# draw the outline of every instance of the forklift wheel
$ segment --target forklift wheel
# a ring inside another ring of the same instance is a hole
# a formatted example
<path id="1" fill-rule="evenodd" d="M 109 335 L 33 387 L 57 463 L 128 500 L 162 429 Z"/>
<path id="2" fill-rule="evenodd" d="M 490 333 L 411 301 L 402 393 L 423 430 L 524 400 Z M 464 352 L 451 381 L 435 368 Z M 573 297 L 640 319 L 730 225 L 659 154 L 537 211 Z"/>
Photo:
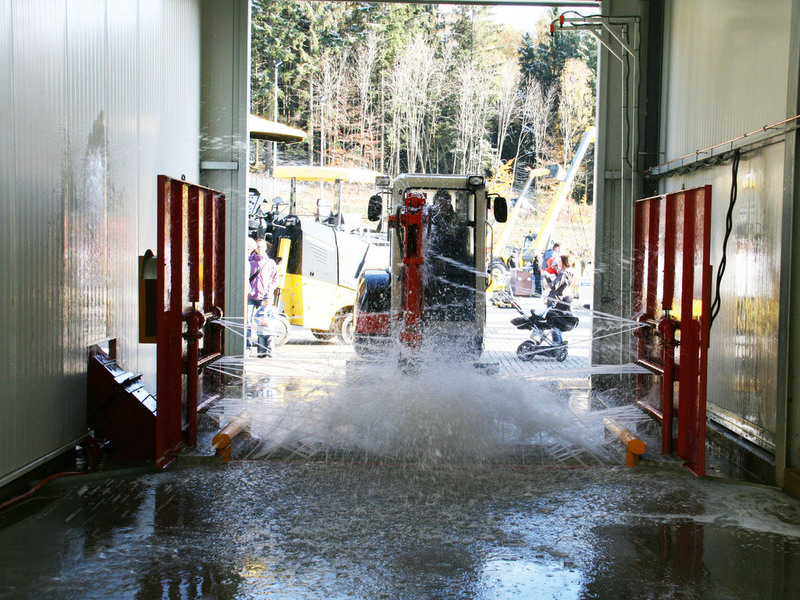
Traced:
<path id="1" fill-rule="evenodd" d="M 496 287 L 500 287 L 505 288 L 506 284 L 506 280 L 507 270 L 505 265 L 496 260 L 491 269 L 491 277 L 492 281 Z"/>
<path id="2" fill-rule="evenodd" d="M 291 325 L 288 318 L 282 314 L 278 316 L 276 328 L 277 332 L 274 337 L 274 344 L 276 347 L 284 345 L 288 340 L 291 329 Z"/>
<path id="3" fill-rule="evenodd" d="M 337 320 L 336 328 L 338 337 L 343 344 L 353 344 L 354 338 L 354 322 L 352 313 L 347 313 Z"/>

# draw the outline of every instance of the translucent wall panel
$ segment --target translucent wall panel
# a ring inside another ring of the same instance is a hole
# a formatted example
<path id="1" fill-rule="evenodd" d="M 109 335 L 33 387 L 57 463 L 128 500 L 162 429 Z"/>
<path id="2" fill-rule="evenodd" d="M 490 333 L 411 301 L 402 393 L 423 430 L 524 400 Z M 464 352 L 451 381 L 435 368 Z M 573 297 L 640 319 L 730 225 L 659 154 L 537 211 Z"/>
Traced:
<path id="1" fill-rule="evenodd" d="M 791 1 L 779 0 L 769 3 L 769 8 L 743 0 L 681 0 L 668 4 L 665 64 L 663 159 L 668 160 L 714 145 L 786 118 L 787 79 L 791 28 Z M 781 218 L 783 211 L 784 146 L 779 138 L 776 144 L 742 156 L 738 179 L 738 198 L 733 217 L 733 227 L 727 248 L 727 269 L 720 287 L 721 310 L 713 325 L 709 355 L 708 405 L 711 417 L 768 450 L 774 450 L 777 403 L 777 355 L 781 238 Z M 731 162 L 662 180 L 661 189 L 666 192 L 708 184 L 713 186 L 712 217 L 712 261 L 715 276 L 720 264 L 731 186 Z"/>
<path id="2" fill-rule="evenodd" d="M 711 416 L 766 449 L 773 450 L 777 401 L 778 330 L 782 201 L 783 197 L 783 143 L 743 156 L 739 167 L 738 196 L 733 215 L 733 227 L 727 246 L 727 266 L 720 286 L 721 309 L 712 327 L 709 355 L 708 404 Z M 712 262 L 715 278 L 721 261 L 726 218 L 731 191 L 731 163 L 682 176 L 675 176 L 666 181 L 669 190 L 709 183 L 713 186 L 712 203 Z"/>

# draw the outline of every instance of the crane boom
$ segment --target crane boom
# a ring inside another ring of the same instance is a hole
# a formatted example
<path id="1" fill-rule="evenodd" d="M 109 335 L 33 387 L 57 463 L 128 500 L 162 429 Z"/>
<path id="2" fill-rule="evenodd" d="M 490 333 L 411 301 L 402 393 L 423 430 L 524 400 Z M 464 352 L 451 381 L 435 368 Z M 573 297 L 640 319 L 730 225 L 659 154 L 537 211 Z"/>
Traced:
<path id="1" fill-rule="evenodd" d="M 544 246 L 550 238 L 554 229 L 557 216 L 560 212 L 565 202 L 571 193 L 576 173 L 588 149 L 590 143 L 595 142 L 596 131 L 596 127 L 592 126 L 585 131 L 569 169 L 564 179 L 559 186 L 555 197 L 546 215 L 539 233 L 536 239 L 533 250 L 534 255 L 539 255 L 545 250 Z"/>
<path id="2" fill-rule="evenodd" d="M 550 173 L 550 168 L 542 167 L 530 171 L 523 188 L 518 197 L 516 204 L 511 211 L 500 235 L 494 245 L 493 254 L 499 254 L 508 243 L 520 212 L 523 204 L 523 199 L 535 178 L 545 176 Z"/>

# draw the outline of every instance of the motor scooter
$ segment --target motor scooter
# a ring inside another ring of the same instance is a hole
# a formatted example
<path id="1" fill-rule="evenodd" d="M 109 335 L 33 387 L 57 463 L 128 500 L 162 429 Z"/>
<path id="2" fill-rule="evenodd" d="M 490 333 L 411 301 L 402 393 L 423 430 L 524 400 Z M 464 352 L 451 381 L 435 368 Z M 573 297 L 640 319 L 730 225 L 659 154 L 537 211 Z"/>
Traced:
<path id="1" fill-rule="evenodd" d="M 536 357 L 554 358 L 561 363 L 568 357 L 568 344 L 565 340 L 557 341 L 553 335 L 553 330 L 564 332 L 573 330 L 579 323 L 578 317 L 573 314 L 568 306 L 564 308 L 551 307 L 538 315 L 533 309 L 528 315 L 517 302 L 509 297 L 511 304 L 522 316 L 511 319 L 511 323 L 519 329 L 531 331 L 529 339 L 521 343 L 518 347 L 516 353 L 521 360 L 529 361 Z"/>

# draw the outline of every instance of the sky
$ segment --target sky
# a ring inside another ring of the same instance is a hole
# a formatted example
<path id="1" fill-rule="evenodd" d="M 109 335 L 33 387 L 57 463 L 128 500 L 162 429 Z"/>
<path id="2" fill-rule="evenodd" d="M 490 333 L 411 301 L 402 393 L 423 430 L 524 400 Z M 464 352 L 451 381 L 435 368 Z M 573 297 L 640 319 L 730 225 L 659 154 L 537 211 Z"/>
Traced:
<path id="1" fill-rule="evenodd" d="M 500 24 L 508 24 L 523 32 L 533 32 L 536 24 L 543 14 L 550 9 L 546 7 L 522 6 L 516 6 L 502 5 L 487 7 L 494 13 L 496 22 Z M 453 10 L 454 5 L 446 4 L 438 6 L 444 11 Z"/>
<path id="2" fill-rule="evenodd" d="M 521 6 L 517 7 L 511 6 L 495 6 L 491 8 L 495 15 L 495 20 L 499 23 L 504 24 L 508 24 L 524 32 L 527 31 L 532 32 L 536 23 L 548 9 L 544 7 Z"/>
<path id="3" fill-rule="evenodd" d="M 517 6 L 512 6 L 508 5 L 494 6 L 490 8 L 495 13 L 495 19 L 498 23 L 511 25 L 522 31 L 533 32 L 535 25 L 544 14 L 551 10 L 551 7 Z M 600 13 L 598 8 L 587 8 L 577 9 L 582 14 L 587 15 Z M 568 7 L 562 7 L 559 11 L 559 13 L 573 10 Z"/>

